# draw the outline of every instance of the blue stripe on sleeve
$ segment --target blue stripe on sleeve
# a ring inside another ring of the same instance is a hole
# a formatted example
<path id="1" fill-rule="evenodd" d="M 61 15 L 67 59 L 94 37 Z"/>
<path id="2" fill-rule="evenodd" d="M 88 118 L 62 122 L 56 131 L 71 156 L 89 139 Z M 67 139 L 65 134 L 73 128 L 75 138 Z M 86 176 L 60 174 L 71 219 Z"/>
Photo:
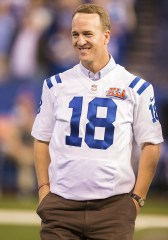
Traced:
<path id="1" fill-rule="evenodd" d="M 47 78 L 49 79 L 46 79 L 47 85 L 49 89 L 53 87 L 53 85 L 51 81 L 51 78 Z"/>
<path id="2" fill-rule="evenodd" d="M 58 73 L 57 75 L 55 75 L 56 82 L 58 83 L 62 83 L 61 79 Z"/>
<path id="3" fill-rule="evenodd" d="M 151 84 L 149 82 L 144 82 L 142 86 L 141 86 L 137 92 L 140 96 L 143 91 L 144 93 L 144 90 Z"/>
<path id="4" fill-rule="evenodd" d="M 141 79 L 140 77 L 136 77 L 131 83 L 129 86 L 130 88 L 134 88 L 135 86 Z"/>

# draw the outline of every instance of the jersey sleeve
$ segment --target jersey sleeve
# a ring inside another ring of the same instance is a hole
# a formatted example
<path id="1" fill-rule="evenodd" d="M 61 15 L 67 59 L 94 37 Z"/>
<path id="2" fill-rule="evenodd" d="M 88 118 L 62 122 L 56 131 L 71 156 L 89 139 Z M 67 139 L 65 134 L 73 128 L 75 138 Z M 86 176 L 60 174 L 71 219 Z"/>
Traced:
<path id="1" fill-rule="evenodd" d="M 53 131 L 55 123 L 54 110 L 54 103 L 52 95 L 51 89 L 47 86 L 46 81 L 44 81 L 41 99 L 39 108 L 38 113 L 35 119 L 32 129 L 31 135 L 35 138 L 42 141 L 46 141 L 49 142 L 51 138 Z"/>
<path id="2" fill-rule="evenodd" d="M 136 102 L 134 110 L 134 119 L 133 126 L 134 136 L 135 140 L 139 146 L 140 146 L 147 142 L 150 143 L 154 144 L 158 144 L 162 142 L 163 141 L 162 132 L 161 126 L 159 121 L 157 112 L 156 107 L 154 93 L 153 86 L 150 84 L 145 91 L 140 94 L 136 93 L 137 102 Z"/>

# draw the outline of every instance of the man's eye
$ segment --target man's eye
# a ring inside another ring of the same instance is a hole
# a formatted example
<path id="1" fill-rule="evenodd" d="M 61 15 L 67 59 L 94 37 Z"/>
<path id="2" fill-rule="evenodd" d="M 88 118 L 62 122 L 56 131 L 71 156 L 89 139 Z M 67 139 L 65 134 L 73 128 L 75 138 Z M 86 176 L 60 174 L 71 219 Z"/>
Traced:
<path id="1" fill-rule="evenodd" d="M 72 34 L 73 37 L 77 37 L 79 35 L 77 34 Z"/>

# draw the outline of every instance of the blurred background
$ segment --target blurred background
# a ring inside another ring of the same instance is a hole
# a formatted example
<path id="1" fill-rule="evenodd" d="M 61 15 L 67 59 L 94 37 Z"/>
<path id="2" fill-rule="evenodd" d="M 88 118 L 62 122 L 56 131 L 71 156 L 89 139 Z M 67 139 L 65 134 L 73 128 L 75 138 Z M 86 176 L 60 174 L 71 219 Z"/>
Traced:
<path id="1" fill-rule="evenodd" d="M 162 145 L 161 152 L 161 157 L 154 180 L 151 187 L 149 196 L 155 200 L 157 204 L 161 201 L 165 203 L 168 198 L 168 88 L 168 82 L 167 84 L 168 73 L 168 0 L 162 0 L 70 0 L 0 0 L 0 208 L 5 207 L 4 202 L 18 199 L 24 202 L 25 199 L 34 199 L 37 203 L 37 185 L 34 168 L 33 155 L 33 139 L 30 134 L 33 122 L 36 115 L 38 106 L 40 100 L 42 85 L 44 79 L 63 71 L 71 67 L 78 62 L 71 44 L 71 16 L 74 9 L 79 3 L 95 3 L 104 6 L 110 14 L 111 22 L 111 40 L 109 46 L 109 51 L 113 56 L 116 62 L 126 67 L 126 69 L 150 82 L 154 85 L 157 110 L 162 127 L 165 141 Z M 137 170 L 139 149 L 135 144 L 132 158 L 135 174 Z M 168 239 L 162 237 L 161 240 Z"/>

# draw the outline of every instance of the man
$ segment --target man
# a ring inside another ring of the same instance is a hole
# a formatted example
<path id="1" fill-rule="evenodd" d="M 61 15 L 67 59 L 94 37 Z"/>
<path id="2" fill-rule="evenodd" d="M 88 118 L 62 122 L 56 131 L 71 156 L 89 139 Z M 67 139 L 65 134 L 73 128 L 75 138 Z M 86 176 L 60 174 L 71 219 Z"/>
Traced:
<path id="1" fill-rule="evenodd" d="M 120 66 L 116 64 L 108 52 L 107 46 L 110 39 L 110 23 L 109 16 L 103 8 L 93 4 L 84 4 L 79 6 L 73 14 L 72 23 L 72 43 L 81 62 L 73 68 L 44 81 L 41 105 L 33 127 L 32 134 L 35 138 L 35 164 L 39 187 L 39 205 L 37 211 L 42 220 L 41 235 L 41 240 L 75 240 L 79 239 L 98 240 L 132 240 L 136 215 L 143 205 L 150 185 L 153 178 L 159 157 L 159 143 L 163 141 L 161 130 L 156 111 L 153 89 L 152 85 L 139 77 L 133 75 Z M 139 168 L 136 183 L 131 163 L 132 140 L 133 136 L 141 148 Z"/>

